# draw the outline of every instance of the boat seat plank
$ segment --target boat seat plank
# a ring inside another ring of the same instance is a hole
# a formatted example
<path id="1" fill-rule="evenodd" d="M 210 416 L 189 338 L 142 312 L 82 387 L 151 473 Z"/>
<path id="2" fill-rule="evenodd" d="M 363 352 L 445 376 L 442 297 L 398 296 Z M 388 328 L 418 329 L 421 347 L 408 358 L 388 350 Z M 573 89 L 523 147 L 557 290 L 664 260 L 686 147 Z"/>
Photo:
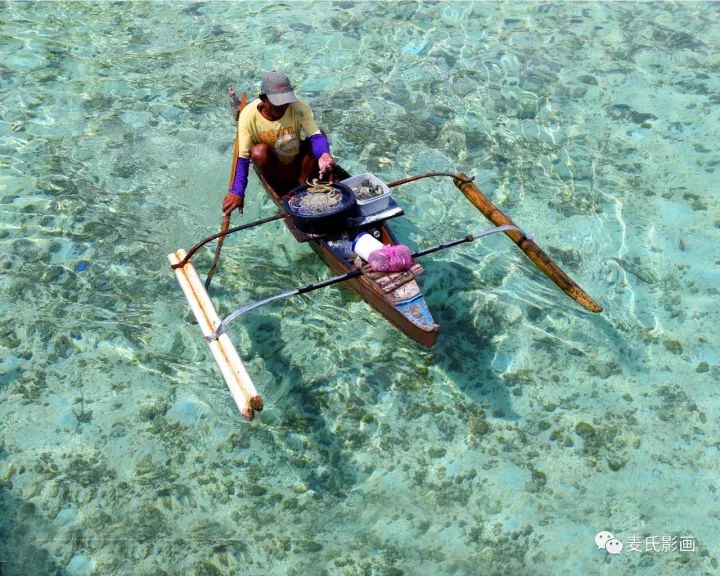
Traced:
<path id="1" fill-rule="evenodd" d="M 402 286 L 416 279 L 421 274 L 426 270 L 418 263 L 415 263 L 409 270 L 395 273 L 373 272 L 367 266 L 364 268 L 365 274 L 369 279 L 373 280 L 384 293 L 389 294 L 393 292 Z"/>

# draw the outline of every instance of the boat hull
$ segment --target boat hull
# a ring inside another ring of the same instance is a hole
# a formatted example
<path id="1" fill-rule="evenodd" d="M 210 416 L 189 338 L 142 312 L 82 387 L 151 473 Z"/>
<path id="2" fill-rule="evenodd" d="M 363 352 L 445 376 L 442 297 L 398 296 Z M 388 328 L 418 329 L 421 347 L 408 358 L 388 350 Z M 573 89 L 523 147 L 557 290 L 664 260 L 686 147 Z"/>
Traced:
<path id="1" fill-rule="evenodd" d="M 399 308 L 397 303 L 390 301 L 374 282 L 367 280 L 364 275 L 345 282 L 346 287 L 354 292 L 380 313 L 394 326 L 409 337 L 423 346 L 430 347 L 434 345 L 439 333 L 439 326 L 433 322 L 430 315 L 430 322 L 415 323 L 408 317 L 413 315 L 411 311 L 404 312 L 403 308 Z M 352 267 L 347 265 L 335 255 L 333 251 L 323 241 L 310 241 L 310 245 L 332 271 L 337 274 L 341 274 L 351 271 Z M 420 311 L 429 311 L 422 295 L 418 287 L 418 294 L 412 298 L 415 302 L 408 302 L 409 306 L 414 306 Z M 422 319 L 428 318 L 423 314 Z"/>
<path id="2" fill-rule="evenodd" d="M 346 287 L 355 293 L 381 314 L 396 328 L 421 345 L 427 347 L 433 346 L 437 339 L 440 327 L 434 321 L 415 278 L 409 281 L 400 288 L 388 294 L 381 288 L 376 280 L 364 275 L 344 282 Z M 290 218 L 285 218 L 285 224 L 298 241 L 307 241 L 311 247 L 320 257 L 334 274 L 344 274 L 356 268 L 353 264 L 335 252 L 326 240 L 319 238 L 307 237 L 295 227 Z M 282 196 L 269 185 L 257 168 L 256 173 L 267 193 L 278 207 L 282 208 L 283 204 Z M 386 244 L 396 244 L 397 240 L 386 222 L 377 225 L 381 235 L 381 241 Z"/>

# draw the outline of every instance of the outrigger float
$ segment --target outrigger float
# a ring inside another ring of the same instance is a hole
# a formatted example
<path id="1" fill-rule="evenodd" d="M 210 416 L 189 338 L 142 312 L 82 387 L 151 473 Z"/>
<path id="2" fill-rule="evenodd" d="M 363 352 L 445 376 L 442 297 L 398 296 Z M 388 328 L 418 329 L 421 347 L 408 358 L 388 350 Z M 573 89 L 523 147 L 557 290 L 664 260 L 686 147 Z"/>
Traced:
<path id="1" fill-rule="evenodd" d="M 440 327 L 434 320 L 417 281 L 424 268 L 416 261 L 410 269 L 400 272 L 375 272 L 350 250 L 351 239 L 365 231 L 385 245 L 397 245 L 398 241 L 386 221 L 405 214 L 392 197 L 388 197 L 379 211 L 367 213 L 354 207 L 343 220 L 342 230 L 335 228 L 328 232 L 307 227 L 303 230 L 290 212 L 286 201 L 291 190 L 275 190 L 256 168 L 256 174 L 267 193 L 280 210 L 277 214 L 230 229 L 230 215 L 224 215 L 220 232 L 201 241 L 188 251 L 178 250 L 167 257 L 238 408 L 244 418 L 252 421 L 255 411 L 262 411 L 263 403 L 226 330 L 228 324 L 241 315 L 268 303 L 342 282 L 411 339 L 426 347 L 434 346 Z M 220 320 L 207 292 L 218 263 L 222 245 L 226 235 L 281 219 L 298 242 L 307 242 L 336 275 L 323 281 L 296 288 L 244 306 Z M 570 297 L 587 310 L 597 313 L 603 308 L 552 261 L 540 247 L 484 195 L 468 176 L 462 173 L 431 172 L 387 183 L 389 189 L 425 178 L 446 176 L 452 178 L 455 185 L 476 208 L 494 224 L 494 228 L 475 233 L 413 253 L 412 259 L 496 233 L 505 233 L 545 275 Z M 213 262 L 203 285 L 190 259 L 201 247 L 218 239 Z M 246 103 L 246 95 L 239 100 L 231 87 L 230 96 L 236 120 Z M 336 165 L 335 177 L 346 182 L 353 180 L 346 171 Z M 234 171 L 238 142 L 236 137 L 232 166 Z"/>

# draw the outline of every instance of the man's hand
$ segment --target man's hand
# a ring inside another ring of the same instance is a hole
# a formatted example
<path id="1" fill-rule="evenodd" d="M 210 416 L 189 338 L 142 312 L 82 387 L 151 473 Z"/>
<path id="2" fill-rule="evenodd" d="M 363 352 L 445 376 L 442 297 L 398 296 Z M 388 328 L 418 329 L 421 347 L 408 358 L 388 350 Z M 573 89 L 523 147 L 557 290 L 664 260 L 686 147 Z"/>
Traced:
<path id="1" fill-rule="evenodd" d="M 330 154 L 326 152 L 322 154 L 318 160 L 319 170 L 319 174 L 320 180 L 324 180 L 326 175 L 330 175 L 332 174 L 335 163 L 333 159 Z"/>
<path id="2" fill-rule="evenodd" d="M 239 196 L 239 195 L 228 192 L 225 196 L 222 203 L 222 211 L 226 214 L 230 214 L 234 209 L 239 209 L 240 213 L 242 214 L 244 206 L 244 196 Z"/>

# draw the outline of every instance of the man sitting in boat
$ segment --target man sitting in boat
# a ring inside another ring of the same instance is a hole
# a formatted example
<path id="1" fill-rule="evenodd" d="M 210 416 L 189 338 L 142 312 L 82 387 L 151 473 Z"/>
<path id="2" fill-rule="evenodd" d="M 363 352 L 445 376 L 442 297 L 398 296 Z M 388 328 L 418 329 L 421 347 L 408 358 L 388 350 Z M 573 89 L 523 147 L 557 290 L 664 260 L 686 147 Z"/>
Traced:
<path id="1" fill-rule="evenodd" d="M 334 161 L 331 155 L 327 138 L 317 126 L 311 108 L 304 102 L 297 99 L 287 76 L 283 72 L 269 71 L 262 79 L 259 98 L 246 106 L 240 114 L 238 121 L 238 154 L 233 182 L 222 203 L 223 212 L 229 213 L 236 209 L 243 210 L 250 160 L 256 165 L 270 185 L 282 195 L 317 174 L 322 178 L 332 172 Z"/>

